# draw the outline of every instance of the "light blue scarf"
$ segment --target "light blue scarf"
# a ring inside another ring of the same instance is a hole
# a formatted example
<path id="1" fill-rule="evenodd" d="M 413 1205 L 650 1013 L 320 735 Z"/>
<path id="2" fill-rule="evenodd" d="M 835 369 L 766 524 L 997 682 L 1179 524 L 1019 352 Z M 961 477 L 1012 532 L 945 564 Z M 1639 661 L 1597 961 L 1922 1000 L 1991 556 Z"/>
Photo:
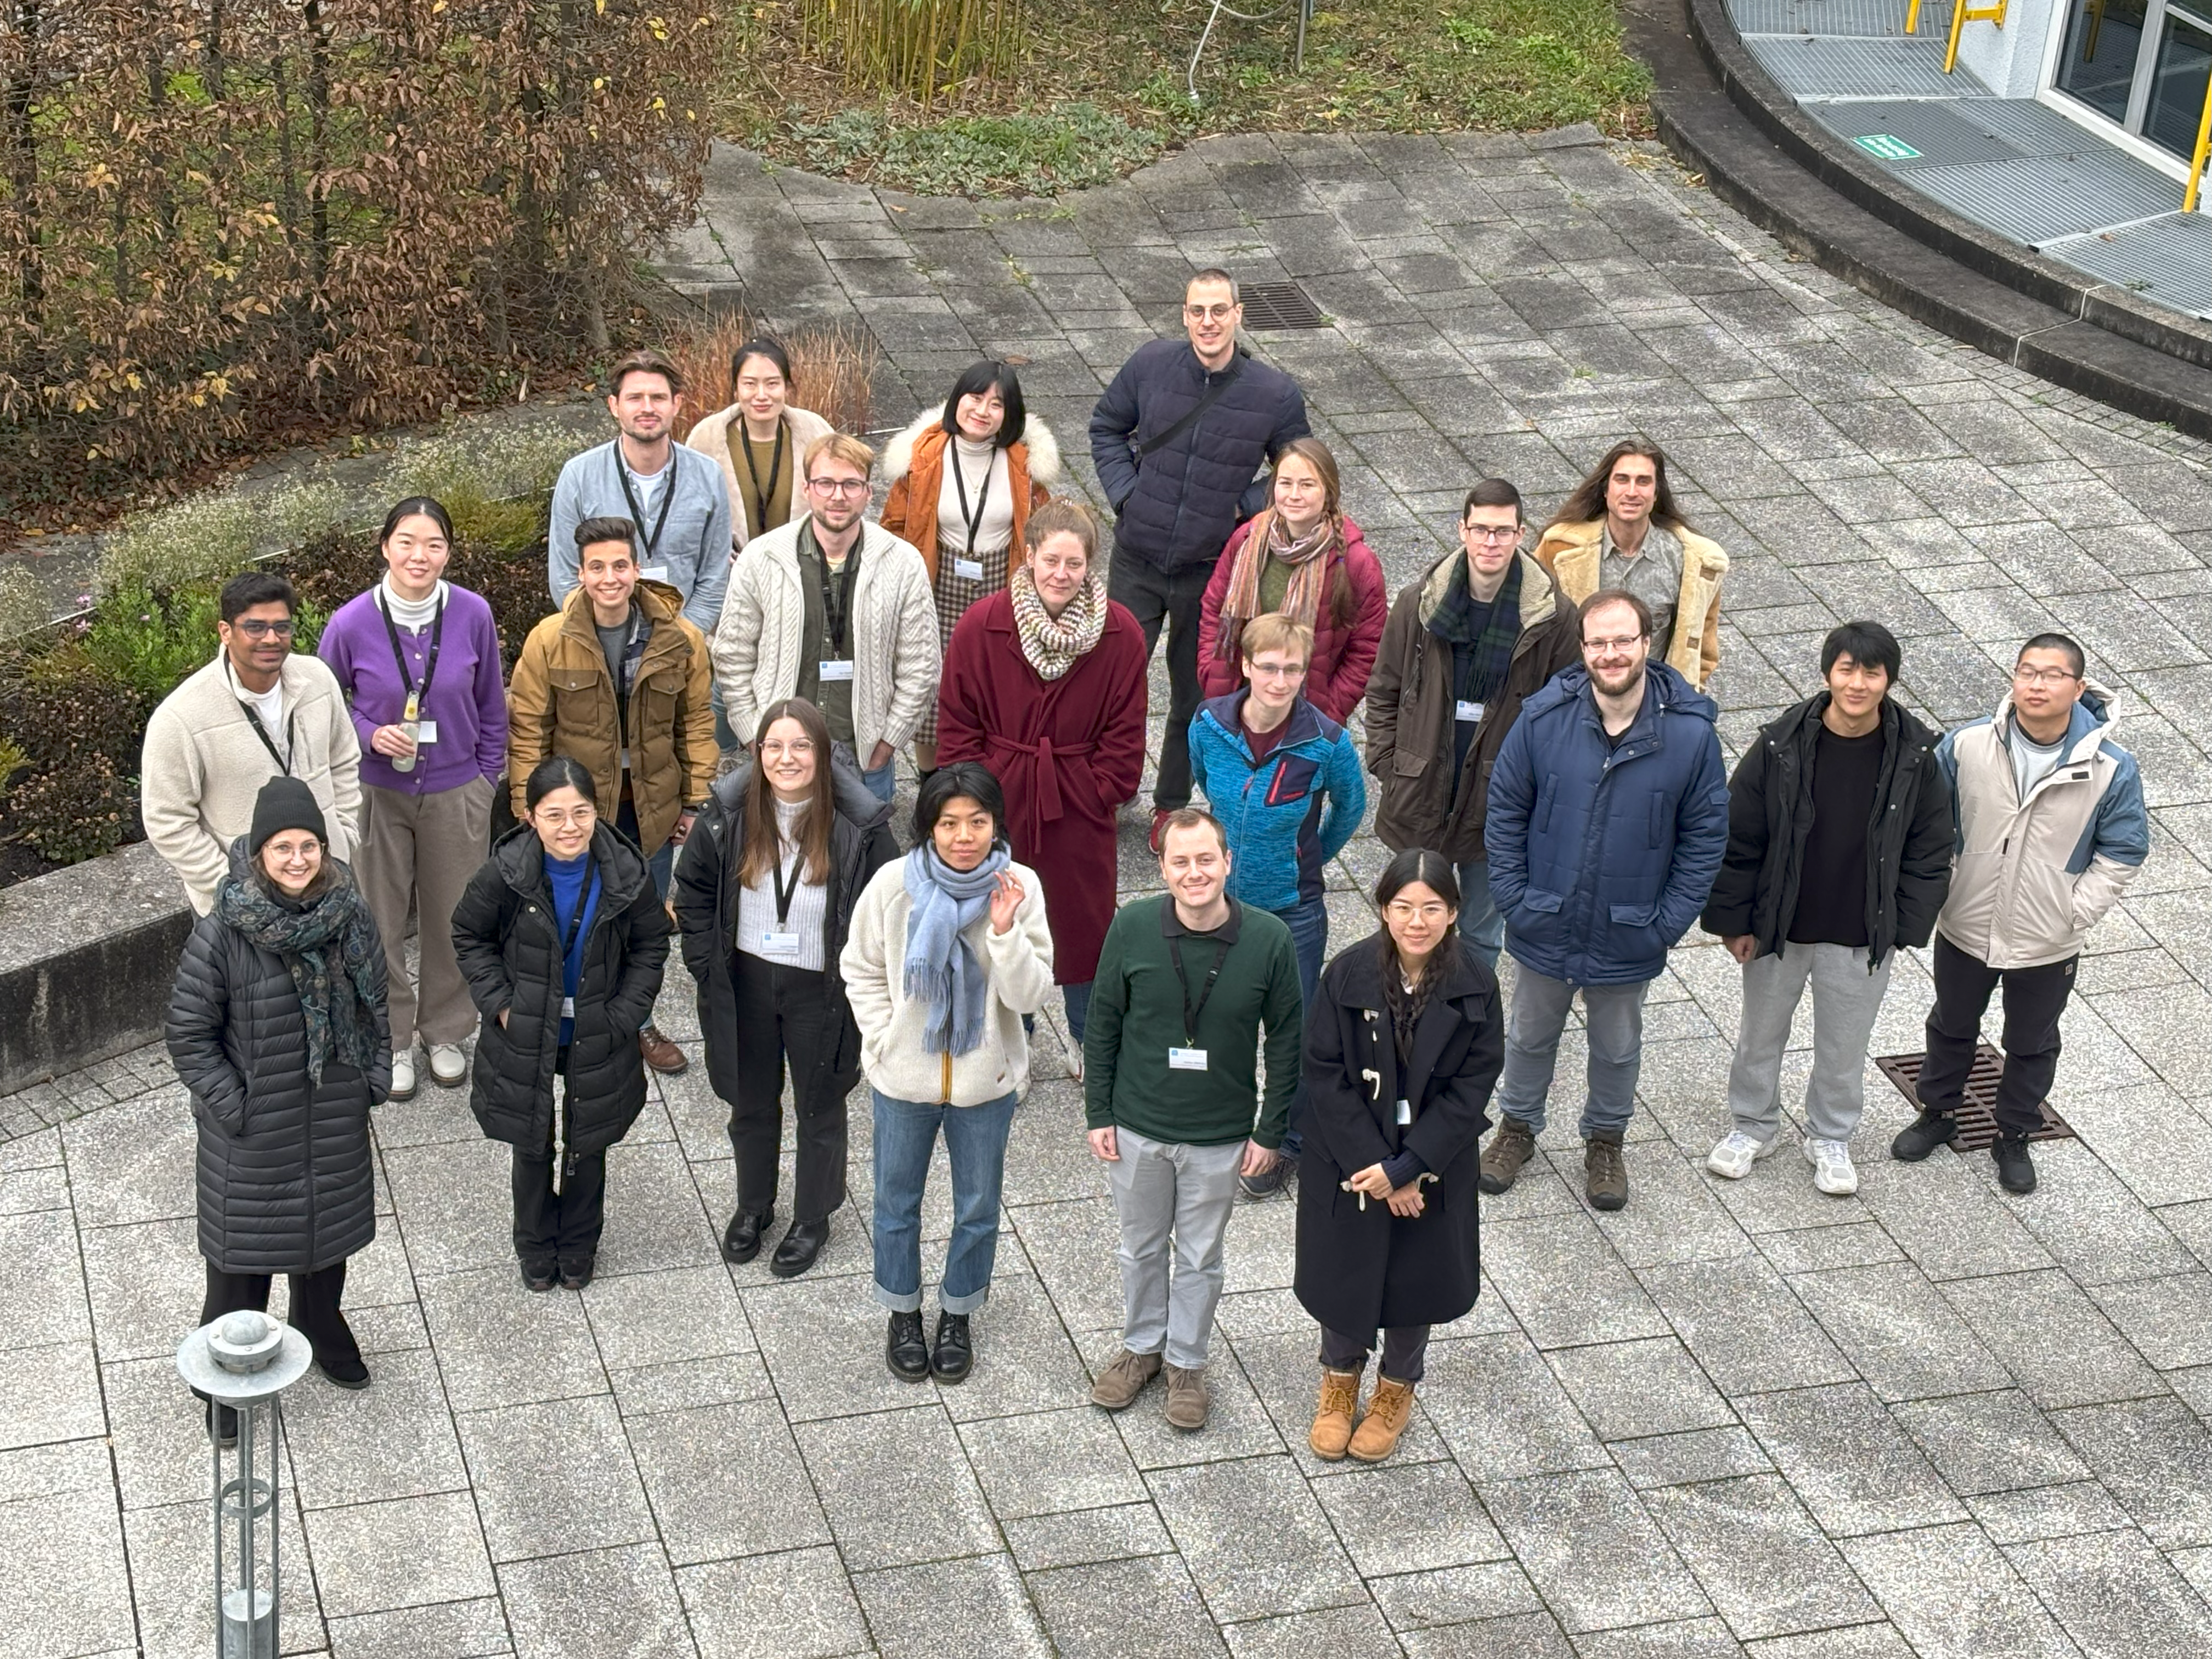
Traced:
<path id="1" fill-rule="evenodd" d="M 924 1046 L 927 1053 L 960 1055 L 974 1051 L 982 1042 L 987 1005 L 986 975 L 963 931 L 988 913 L 997 876 L 1011 861 L 1007 848 L 998 845 L 973 872 L 955 872 L 927 841 L 907 854 L 902 881 L 911 904 L 904 966 L 905 995 L 926 1006 Z"/>

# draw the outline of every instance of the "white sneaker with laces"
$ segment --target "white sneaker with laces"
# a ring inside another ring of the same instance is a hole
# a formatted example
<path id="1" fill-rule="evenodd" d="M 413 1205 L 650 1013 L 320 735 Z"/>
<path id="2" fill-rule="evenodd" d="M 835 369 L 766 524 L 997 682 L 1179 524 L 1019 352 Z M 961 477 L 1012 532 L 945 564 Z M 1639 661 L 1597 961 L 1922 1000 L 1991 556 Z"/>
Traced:
<path id="1" fill-rule="evenodd" d="M 396 1101 L 403 1101 L 413 1097 L 416 1089 L 414 1051 L 411 1046 L 405 1050 L 394 1053 L 392 1056 L 390 1087 L 390 1098 Z"/>
<path id="2" fill-rule="evenodd" d="M 1808 1137 L 1802 1145 L 1805 1159 L 1814 1166 L 1814 1183 L 1820 1192 L 1834 1195 L 1847 1195 L 1856 1192 L 1859 1182 L 1845 1141 Z"/>
<path id="3" fill-rule="evenodd" d="M 1769 1156 L 1775 1149 L 1776 1140 L 1762 1142 L 1743 1131 L 1733 1130 L 1707 1155 L 1706 1166 L 1712 1173 L 1731 1180 L 1741 1179 L 1748 1175 L 1754 1163 Z"/>
<path id="4" fill-rule="evenodd" d="M 433 1079 L 441 1086 L 454 1088 L 465 1080 L 467 1074 L 467 1060 L 463 1048 L 458 1044 L 441 1043 L 430 1045 L 428 1051 L 429 1069 Z"/>

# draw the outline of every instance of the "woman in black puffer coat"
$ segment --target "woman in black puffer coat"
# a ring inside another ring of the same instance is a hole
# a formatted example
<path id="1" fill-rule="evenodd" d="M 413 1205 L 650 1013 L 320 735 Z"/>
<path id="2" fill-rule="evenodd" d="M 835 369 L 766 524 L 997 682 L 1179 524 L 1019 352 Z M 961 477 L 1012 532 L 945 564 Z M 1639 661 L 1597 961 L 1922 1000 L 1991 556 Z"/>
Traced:
<path id="1" fill-rule="evenodd" d="M 639 1031 L 650 1020 L 668 955 L 670 923 L 638 848 L 597 815 L 590 773 L 572 757 L 554 756 L 538 764 L 525 786 L 526 822 L 501 837 L 468 884 L 452 920 L 458 962 L 483 1021 L 474 1060 L 471 1108 L 486 1136 L 512 1145 L 515 1243 L 525 1283 L 533 1291 L 583 1287 L 591 1279 L 603 1224 L 606 1150 L 625 1134 L 646 1102 Z M 565 1083 L 557 1111 L 553 1091 L 556 1076 Z"/>
<path id="2" fill-rule="evenodd" d="M 363 1388 L 370 1377 L 340 1307 L 348 1259 L 369 1244 L 376 1231 L 368 1111 L 388 1097 L 390 1052 L 383 946 L 349 870 L 325 851 L 324 816 L 305 782 L 278 776 L 262 787 L 249 834 L 235 843 L 211 914 L 198 920 L 184 949 L 167 1022 L 167 1045 L 199 1127 L 197 1164 L 199 1244 L 208 1267 L 203 1324 L 241 1309 L 266 1310 L 273 1273 L 289 1275 L 291 1323 L 311 1340 L 317 1365 L 340 1387 Z"/>

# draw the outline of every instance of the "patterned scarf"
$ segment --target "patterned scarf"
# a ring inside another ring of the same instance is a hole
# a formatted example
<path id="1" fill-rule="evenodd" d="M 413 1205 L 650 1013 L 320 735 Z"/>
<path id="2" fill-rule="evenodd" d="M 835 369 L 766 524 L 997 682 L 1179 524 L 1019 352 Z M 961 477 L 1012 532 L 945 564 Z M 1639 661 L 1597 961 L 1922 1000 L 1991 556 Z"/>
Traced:
<path id="1" fill-rule="evenodd" d="M 1261 576 L 1270 560 L 1289 566 L 1291 574 L 1280 613 L 1311 629 L 1317 623 L 1329 550 L 1344 546 L 1342 516 L 1327 514 L 1302 538 L 1293 539 L 1283 516 L 1270 507 L 1257 515 L 1238 550 L 1221 610 L 1215 650 L 1217 659 L 1231 660 L 1239 653 L 1243 625 L 1260 614 Z"/>
<path id="2" fill-rule="evenodd" d="M 252 944 L 284 959 L 300 998 L 307 1041 L 307 1069 L 312 1081 L 319 1085 L 326 1065 L 333 1061 L 368 1073 L 379 1055 L 371 1008 L 382 949 L 359 889 L 343 866 L 333 866 L 333 883 L 301 906 L 273 897 L 254 878 L 228 875 L 218 888 L 216 916 Z"/>
<path id="3" fill-rule="evenodd" d="M 1505 684 L 1521 629 L 1519 598 L 1522 570 L 1518 556 L 1512 562 L 1480 631 L 1474 626 L 1475 605 L 1469 591 L 1465 557 L 1455 556 L 1453 573 L 1446 591 L 1427 625 L 1432 635 L 1455 647 L 1468 647 L 1466 683 L 1455 684 L 1455 696 L 1461 700 L 1486 702 Z"/>
<path id="4" fill-rule="evenodd" d="M 988 912 L 998 874 L 1007 868 L 1011 857 L 1004 845 L 997 846 L 973 872 L 955 872 L 927 842 L 906 855 L 902 885 L 911 902 L 902 975 L 905 994 L 925 1004 L 924 1048 L 927 1053 L 958 1056 L 972 1051 L 982 1042 L 988 987 L 985 972 L 963 931 Z"/>
<path id="5" fill-rule="evenodd" d="M 1030 568 L 1025 562 L 1014 567 L 1009 588 L 1018 641 L 1024 657 L 1043 681 L 1053 682 L 1065 675 L 1100 641 L 1108 614 L 1108 600 L 1103 584 L 1095 574 L 1090 574 L 1057 619 L 1049 615 L 1037 591 Z"/>

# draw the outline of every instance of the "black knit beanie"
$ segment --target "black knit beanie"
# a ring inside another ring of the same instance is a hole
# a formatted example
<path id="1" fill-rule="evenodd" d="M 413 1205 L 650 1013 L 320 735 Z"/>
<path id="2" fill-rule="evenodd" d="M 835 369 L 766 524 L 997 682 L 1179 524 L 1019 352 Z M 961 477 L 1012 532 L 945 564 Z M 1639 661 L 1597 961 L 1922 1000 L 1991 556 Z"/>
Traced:
<path id="1" fill-rule="evenodd" d="M 257 859 L 267 841 L 281 831 L 292 829 L 307 829 L 326 844 L 328 840 L 324 815 L 309 787 L 301 780 L 281 775 L 267 781 L 258 795 L 249 836 L 249 854 Z"/>

